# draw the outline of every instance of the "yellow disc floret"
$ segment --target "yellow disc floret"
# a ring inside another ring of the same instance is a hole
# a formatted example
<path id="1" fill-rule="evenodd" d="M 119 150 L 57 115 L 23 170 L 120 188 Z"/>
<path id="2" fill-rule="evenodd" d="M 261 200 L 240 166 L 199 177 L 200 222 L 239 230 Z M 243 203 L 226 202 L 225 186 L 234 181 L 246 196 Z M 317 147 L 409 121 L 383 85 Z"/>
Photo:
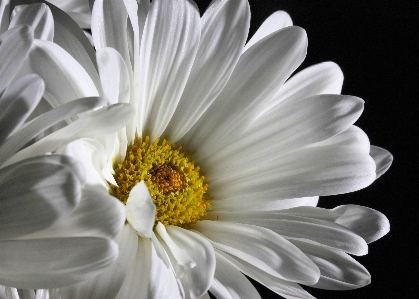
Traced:
<path id="1" fill-rule="evenodd" d="M 144 181 L 156 206 L 156 223 L 159 221 L 166 225 L 175 225 L 184 227 L 189 223 L 194 223 L 199 219 L 206 214 L 206 210 L 210 208 L 210 204 L 206 201 L 210 198 L 206 192 L 209 184 L 205 181 L 205 177 L 201 174 L 200 169 L 191 158 L 188 152 L 182 152 L 182 146 L 171 145 L 165 138 L 161 143 L 158 138 L 154 143 L 150 143 L 148 135 L 144 140 L 136 136 L 134 143 L 128 146 L 125 159 L 122 163 L 115 165 L 114 169 L 115 171 L 114 177 L 118 186 L 111 185 L 111 189 L 117 197 L 126 205 L 131 190 L 139 181 Z"/>

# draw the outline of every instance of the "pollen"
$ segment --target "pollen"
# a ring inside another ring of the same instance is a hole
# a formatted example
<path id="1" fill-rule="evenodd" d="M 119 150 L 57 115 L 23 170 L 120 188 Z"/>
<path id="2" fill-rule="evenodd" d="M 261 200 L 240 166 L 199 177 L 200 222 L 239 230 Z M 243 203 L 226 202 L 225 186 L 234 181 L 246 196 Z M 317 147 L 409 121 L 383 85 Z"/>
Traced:
<path id="1" fill-rule="evenodd" d="M 156 206 L 156 223 L 159 221 L 165 225 L 174 225 L 182 227 L 186 227 L 190 224 L 194 223 L 202 217 L 206 215 L 206 211 L 210 208 L 208 189 L 208 183 L 205 178 L 200 169 L 192 159 L 189 151 L 182 151 L 182 146 L 176 146 L 176 144 L 171 144 L 165 139 L 162 140 L 158 139 L 150 144 L 150 138 L 147 136 L 143 139 L 136 137 L 134 141 L 127 149 L 125 159 L 119 164 L 114 165 L 115 172 L 114 176 L 117 186 L 110 184 L 112 192 L 126 205 L 131 190 L 137 183 L 144 181 Z"/>

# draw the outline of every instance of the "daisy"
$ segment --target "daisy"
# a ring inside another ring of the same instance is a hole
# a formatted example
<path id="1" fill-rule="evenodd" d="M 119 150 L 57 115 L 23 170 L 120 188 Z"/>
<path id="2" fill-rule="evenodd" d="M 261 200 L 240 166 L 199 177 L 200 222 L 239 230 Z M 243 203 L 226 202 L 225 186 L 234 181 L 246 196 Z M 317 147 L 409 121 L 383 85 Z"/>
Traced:
<path id="1" fill-rule="evenodd" d="M 43 34 L 58 30 L 61 36 L 34 43 L 43 51 L 32 51 L 25 71 L 37 73 L 44 78 L 49 102 L 58 105 L 69 101 L 69 94 L 76 88 L 81 94 L 96 93 L 107 98 L 109 103 L 129 103 L 135 107 L 135 117 L 123 129 L 104 138 L 82 138 L 58 147 L 57 152 L 78 158 L 85 167 L 87 185 L 109 193 L 125 204 L 126 224 L 116 239 L 121 253 L 115 263 L 99 276 L 69 287 L 50 291 L 53 298 L 208 298 L 208 289 L 219 298 L 259 298 L 257 292 L 242 272 L 286 298 L 312 298 L 299 284 L 329 289 L 352 289 L 370 283 L 369 272 L 347 254 L 362 255 L 367 253 L 367 244 L 385 235 L 389 229 L 388 220 L 380 212 L 364 207 L 349 205 L 329 210 L 316 207 L 319 197 L 356 191 L 369 185 L 389 168 L 392 157 L 387 151 L 370 145 L 365 132 L 353 125 L 363 111 L 363 101 L 357 97 L 340 95 L 343 76 L 338 66 L 331 62 L 315 65 L 290 77 L 305 57 L 307 44 L 305 30 L 292 26 L 291 18 L 284 12 L 274 12 L 245 46 L 250 18 L 247 1 L 213 1 L 201 19 L 195 3 L 185 0 L 123 1 L 95 0 L 92 13 L 92 33 L 96 54 L 89 48 L 85 38 L 71 21 L 53 7 L 50 11 L 41 5 L 22 8 L 32 15 L 54 18 L 54 23 L 36 25 Z M 16 23 L 26 22 L 16 13 Z M 103 125 L 112 126 L 110 120 Z"/>
<path id="2" fill-rule="evenodd" d="M 101 133 L 92 126 L 88 127 L 90 123 L 115 113 L 128 118 L 131 113 L 130 107 L 118 105 L 98 110 L 92 113 L 86 112 L 104 104 L 102 98 L 82 98 L 42 114 L 38 116 L 34 115 L 44 93 L 45 86 L 43 80 L 36 74 L 21 75 L 19 72 L 33 45 L 33 31 L 29 26 L 15 25 L 0 35 L 0 270 L 0 284 L 21 289 L 61 287 L 76 283 L 99 274 L 115 260 L 118 254 L 117 244 L 113 241 L 124 221 L 125 216 L 122 204 L 106 193 L 85 186 L 85 171 L 81 164 L 69 156 L 51 154 L 56 146 L 71 140 L 80 136 Z M 70 124 L 42 139 L 42 133 L 50 127 L 70 117 L 75 120 Z M 50 141 L 55 140 L 55 145 Z"/>

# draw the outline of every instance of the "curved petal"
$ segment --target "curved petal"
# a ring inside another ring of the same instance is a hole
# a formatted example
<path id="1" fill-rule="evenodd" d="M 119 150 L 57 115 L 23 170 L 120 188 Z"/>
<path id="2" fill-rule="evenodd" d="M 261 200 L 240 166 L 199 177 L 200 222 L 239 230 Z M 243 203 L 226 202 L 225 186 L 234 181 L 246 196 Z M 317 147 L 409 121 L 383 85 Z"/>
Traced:
<path id="1" fill-rule="evenodd" d="M 385 215 L 373 209 L 361 206 L 353 205 L 345 205 L 337 207 L 332 210 L 340 216 L 335 222 L 348 228 L 357 234 L 364 238 L 367 243 L 371 243 L 379 239 L 385 235 L 390 231 L 390 225 L 389 221 Z"/>
<path id="2" fill-rule="evenodd" d="M 294 25 L 289 14 L 284 11 L 276 11 L 267 18 L 262 24 L 251 38 L 247 43 L 242 52 L 244 52 L 249 48 L 260 40 L 272 33 L 283 28 Z"/>
<path id="3" fill-rule="evenodd" d="M 33 30 L 34 34 L 34 38 L 39 39 L 45 40 L 52 41 L 54 36 L 54 22 L 52 14 L 49 8 L 46 4 L 42 3 L 36 3 L 31 5 L 21 5 L 15 7 L 12 13 L 12 18 L 10 23 L 9 28 L 12 28 L 18 25 L 26 25 L 30 26 Z"/>
<path id="4" fill-rule="evenodd" d="M 253 225 L 269 229 L 281 236 L 291 240 L 295 239 L 322 244 L 345 251 L 351 254 L 358 255 L 365 255 L 368 251 L 368 246 L 364 239 L 344 226 L 337 224 L 332 220 L 328 220 L 318 219 L 318 208 L 310 208 L 305 210 L 305 214 L 301 216 L 297 214 L 288 214 L 277 212 L 246 212 L 228 213 L 218 212 L 214 213 L 219 221 L 223 221 Z"/>
<path id="5" fill-rule="evenodd" d="M 216 248 L 245 260 L 251 264 L 272 275 L 279 278 L 295 282 L 304 282 L 308 284 L 313 284 L 317 282 L 319 276 L 319 272 L 317 268 L 305 255 L 289 242 L 277 234 L 268 229 L 251 225 L 228 222 L 212 221 L 203 220 L 196 223 L 193 227 L 211 240 L 215 248 Z"/>
<path id="6" fill-rule="evenodd" d="M 106 190 L 96 190 L 92 188 L 84 188 L 81 200 L 72 214 L 44 230 L 25 236 L 24 239 L 52 238 L 69 237 L 96 237 L 114 239 L 118 234 L 124 225 L 125 219 L 125 213 L 123 204 L 119 200 L 112 196 L 110 196 Z"/>
<path id="7" fill-rule="evenodd" d="M 89 298 L 114 299 L 121 288 L 128 274 L 130 267 L 134 264 L 138 247 L 138 236 L 129 224 L 126 224 L 115 240 L 119 248 L 119 253 L 118 257 L 112 265 L 99 275 L 93 278 L 72 286 L 66 288 L 62 288 L 58 290 L 60 294 L 60 299 Z M 138 280 L 139 276 L 134 278 Z"/>
<path id="8" fill-rule="evenodd" d="M 369 138 L 363 130 L 356 126 L 352 124 L 348 129 L 341 133 L 323 141 L 312 144 L 307 146 L 308 147 L 329 146 L 327 145 L 344 146 L 356 147 L 369 154 L 370 149 L 370 145 Z"/>
<path id="9" fill-rule="evenodd" d="M 117 299 L 126 299 L 147 298 L 152 299 L 169 298 L 178 299 L 185 298 L 179 287 L 178 283 L 172 270 L 167 256 L 158 240 L 153 235 L 152 239 L 139 238 L 138 249 L 135 259 L 135 262 L 130 269 L 128 274 L 116 298 Z"/>
<path id="10" fill-rule="evenodd" d="M 318 195 L 313 197 L 306 197 L 286 199 L 278 199 L 274 198 L 266 200 L 261 201 L 255 200 L 252 202 L 230 202 L 228 199 L 214 200 L 211 201 L 211 211 L 267 211 L 287 209 L 300 206 L 317 206 L 319 199 Z"/>
<path id="11" fill-rule="evenodd" d="M 92 79 L 83 67 L 69 54 L 63 49 L 54 43 L 36 39 L 27 60 L 24 65 L 24 72 L 29 73 L 37 73 L 45 82 L 46 90 L 50 96 L 51 104 L 53 108 L 79 98 L 100 96 Z"/>
<path id="12" fill-rule="evenodd" d="M 217 298 L 234 299 L 261 299 L 261 297 L 255 288 L 245 276 L 235 267 L 226 259 L 224 255 L 220 254 L 217 249 L 215 252 L 216 259 L 216 263 L 215 276 L 210 288 L 210 292 Z"/>
<path id="13" fill-rule="evenodd" d="M 270 103 L 265 106 L 263 112 L 260 117 L 265 113 L 269 111 L 274 107 L 279 104 L 286 101 L 295 101 L 300 99 L 322 94 L 340 94 L 342 87 L 344 77 L 342 71 L 338 65 L 333 62 L 324 62 L 309 67 L 299 72 L 289 79 L 277 92 Z"/>
<path id="14" fill-rule="evenodd" d="M 19 70 L 28 54 L 33 42 L 33 32 L 29 26 L 23 25 L 25 26 L 17 26 L 9 30 L 1 35 L 0 38 L 0 93 L 10 84 Z"/>
<path id="15" fill-rule="evenodd" d="M 141 135 L 145 130 L 150 130 L 151 140 L 154 140 L 162 134 L 174 112 L 181 96 L 197 52 L 200 35 L 200 20 L 198 8 L 191 0 L 174 0 L 170 1 L 155 0 L 151 4 L 148 14 L 141 43 L 140 60 L 139 87 L 141 91 L 140 102 L 142 106 L 137 108 L 142 113 L 139 118 L 138 130 Z"/>
<path id="16" fill-rule="evenodd" d="M 219 250 L 216 250 L 217 254 L 221 255 L 239 270 L 239 271 L 257 281 L 271 290 L 276 293 L 288 299 L 315 299 L 307 292 L 296 283 L 291 282 L 281 279 L 280 279 L 265 272 L 261 269 L 239 258 L 230 255 L 223 252 Z"/>
<path id="17" fill-rule="evenodd" d="M 88 114 L 63 128 L 54 132 L 28 147 L 20 151 L 10 158 L 7 163 L 15 162 L 30 156 L 42 154 L 48 152 L 52 152 L 61 146 L 67 144 L 76 139 L 83 138 L 90 138 L 102 136 L 116 132 L 129 122 L 134 114 L 132 107 L 128 104 L 121 104 L 123 103 L 107 106 Z"/>
<path id="18" fill-rule="evenodd" d="M 147 238 L 151 238 L 152 234 L 152 230 L 155 222 L 156 207 L 144 182 L 142 181 L 133 187 L 130 193 L 127 202 L 125 206 L 126 216 L 128 222 L 135 230 L 141 237 Z"/>
<path id="19" fill-rule="evenodd" d="M 262 164 L 258 167 L 230 178 L 211 182 L 211 194 L 216 198 L 222 198 L 232 203 L 249 203 L 257 200 L 261 202 L 272 199 L 297 198 L 307 196 L 333 195 L 356 191 L 370 185 L 375 179 L 375 161 L 365 152 L 358 148 L 330 145 L 330 146 L 306 148 L 298 150 L 272 161 L 268 164 Z"/>
<path id="20" fill-rule="evenodd" d="M 364 101 L 358 97 L 335 95 L 319 95 L 297 101 L 288 102 L 277 106 L 253 123 L 249 129 L 228 145 L 204 161 L 207 165 L 211 165 L 205 175 L 212 181 L 213 177 L 220 179 L 243 172 L 263 163 L 268 163 L 276 158 L 308 145 L 327 139 L 344 131 L 352 125 L 360 116 L 364 107 Z"/>
<path id="21" fill-rule="evenodd" d="M 120 54 L 114 48 L 105 47 L 97 50 L 96 54 L 100 77 L 104 93 L 107 99 L 109 104 L 124 103 L 129 103 L 130 95 L 130 80 L 127 67 Z"/>
<path id="22" fill-rule="evenodd" d="M 270 35 L 259 42 L 241 56 L 227 84 L 217 98 L 180 142 L 189 146 L 194 149 L 200 148 L 195 155 L 196 159 L 201 159 L 206 157 L 229 144 L 231 140 L 231 136 L 235 136 L 244 131 L 247 126 L 255 119 L 265 105 L 304 59 L 306 52 L 307 40 L 305 31 L 297 27 L 288 27 Z"/>
<path id="23" fill-rule="evenodd" d="M 44 113 L 26 124 L 24 128 L 17 132 L 6 141 L 1 147 L 2 154 L 0 157 L 0 164 L 7 160 L 7 159 L 31 140 L 47 129 L 71 116 L 84 112 L 86 112 L 104 103 L 103 99 L 99 98 L 82 98 L 84 99 L 75 100 Z"/>
<path id="24" fill-rule="evenodd" d="M 320 269 L 320 280 L 314 285 L 310 285 L 310 287 L 332 290 L 347 290 L 362 287 L 369 284 L 371 280 L 369 272 L 360 264 L 355 260 L 345 253 L 338 250 L 331 249 L 320 245 L 306 243 L 295 240 L 290 241 L 304 252 Z"/>
<path id="25" fill-rule="evenodd" d="M 371 146 L 370 149 L 370 154 L 374 160 L 376 164 L 376 175 L 377 173 L 376 179 L 377 179 L 381 176 L 389 169 L 391 165 L 393 160 L 393 155 L 392 157 L 391 153 L 384 149 L 376 146 Z"/>
<path id="26" fill-rule="evenodd" d="M 0 145 L 15 132 L 19 129 L 38 104 L 44 92 L 44 84 L 41 78 L 34 74 L 30 74 L 23 77 L 14 82 L 5 90 L 0 99 Z"/>
<path id="27" fill-rule="evenodd" d="M 9 24 L 10 10 L 10 0 L 3 0 L 5 1 L 0 1 L 0 35 L 4 33 L 8 28 Z"/>
<path id="28" fill-rule="evenodd" d="M 170 138 L 172 142 L 177 142 L 191 127 L 211 104 L 222 90 L 231 74 L 239 58 L 246 40 L 248 32 L 250 20 L 250 11 L 247 1 L 229 1 L 217 0 L 212 2 L 204 14 L 201 19 L 202 26 L 201 35 L 198 51 L 190 74 L 181 98 L 175 112 L 170 121 L 165 132 Z"/>
<path id="29" fill-rule="evenodd" d="M 74 238 L 57 238 L 18 240 L 0 240 L 0 266 L 2 270 L 0 274 L 0 283 L 4 285 L 12 285 L 18 288 L 28 289 L 41 288 L 50 288 L 66 286 L 85 280 L 98 274 L 111 264 L 117 258 L 118 252 L 118 247 L 113 241 L 100 238 L 78 237 Z"/>
<path id="30" fill-rule="evenodd" d="M 69 215 L 76 207 L 80 200 L 81 194 L 81 184 L 76 162 L 68 157 L 64 156 L 52 155 L 31 158 L 1 169 L 0 172 L 0 239 L 6 239 L 21 236 L 47 228 L 57 221 Z"/>
<path id="31" fill-rule="evenodd" d="M 193 298 L 198 298 L 208 291 L 213 278 L 216 265 L 214 250 L 210 242 L 198 234 L 176 226 L 172 226 L 168 225 L 166 229 L 174 243 L 178 245 L 196 264 L 196 266 L 192 268 L 184 268 L 186 267 L 176 269 L 176 275 L 181 282 L 185 291 L 189 291 L 190 297 Z"/>

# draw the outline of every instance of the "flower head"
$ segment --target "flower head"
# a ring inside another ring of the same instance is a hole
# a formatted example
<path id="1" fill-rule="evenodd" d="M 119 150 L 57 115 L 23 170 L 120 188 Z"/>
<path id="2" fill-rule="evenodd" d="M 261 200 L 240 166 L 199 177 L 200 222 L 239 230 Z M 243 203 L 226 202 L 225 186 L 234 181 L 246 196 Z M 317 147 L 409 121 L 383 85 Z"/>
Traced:
<path id="1" fill-rule="evenodd" d="M 316 207 L 319 196 L 352 192 L 368 186 L 390 166 L 392 156 L 383 149 L 371 146 L 364 132 L 353 125 L 363 111 L 363 101 L 357 97 L 340 95 L 344 75 L 336 64 L 328 62 L 313 66 L 290 77 L 305 57 L 307 42 L 305 30 L 294 26 L 286 13 L 278 12 L 271 16 L 245 46 L 250 17 L 247 1 L 214 1 L 201 19 L 194 3 L 186 0 L 123 1 L 95 0 L 92 13 L 92 35 L 96 52 L 94 57 L 82 35 L 61 30 L 75 44 L 36 42 L 39 51 L 30 56 L 26 69 L 44 77 L 50 101 L 59 104 L 70 100 L 76 91 L 86 95 L 102 95 L 111 103 L 130 103 L 135 109 L 135 116 L 122 130 L 104 137 L 88 136 L 58 147 L 56 152 L 79 158 L 85 168 L 87 185 L 108 192 L 125 204 L 126 224 L 116 240 L 120 249 L 118 260 L 101 275 L 73 286 L 53 291 L 63 298 L 201 298 L 209 290 L 218 297 L 258 297 L 257 292 L 242 274 L 246 274 L 286 298 L 311 298 L 300 284 L 330 289 L 356 288 L 369 283 L 369 272 L 347 254 L 362 255 L 367 253 L 367 244 L 386 234 L 389 228 L 386 217 L 373 209 L 350 205 L 328 210 Z M 113 126 L 111 120 L 104 119 L 96 125 Z M 55 30 L 61 26 L 50 24 L 44 31 Z M 28 7 L 35 14 L 41 11 Z M 43 10 L 45 14 L 58 12 Z"/>

